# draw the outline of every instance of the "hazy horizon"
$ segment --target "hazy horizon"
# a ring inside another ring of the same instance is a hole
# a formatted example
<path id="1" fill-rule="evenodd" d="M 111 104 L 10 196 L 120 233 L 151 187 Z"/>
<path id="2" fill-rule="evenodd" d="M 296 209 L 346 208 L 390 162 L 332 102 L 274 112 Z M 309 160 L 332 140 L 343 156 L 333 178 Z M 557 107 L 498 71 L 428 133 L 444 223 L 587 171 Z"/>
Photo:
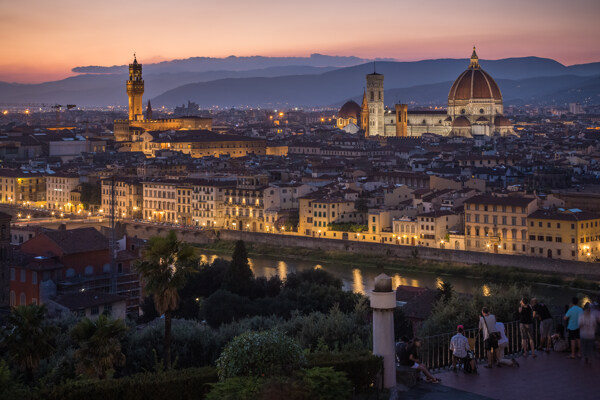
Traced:
<path id="1" fill-rule="evenodd" d="M 199 2 L 191 0 L 177 0 L 167 3 L 156 0 L 148 0 L 143 3 L 119 0 L 96 2 L 26 0 L 22 2 L 3 2 L 0 6 L 0 33 L 4 38 L 0 63 L 0 80 L 32 83 L 59 79 L 75 74 L 70 71 L 76 66 L 95 65 L 120 65 L 128 63 L 135 51 L 143 63 L 202 56 L 215 57 L 264 55 L 269 56 L 300 56 L 315 53 L 366 58 L 392 58 L 402 61 L 468 57 L 471 47 L 476 44 L 483 59 L 531 56 L 550 58 L 567 65 L 600 61 L 600 24 L 595 23 L 600 11 L 600 3 L 596 0 L 575 0 L 568 3 L 561 0 L 507 0 L 503 2 L 485 2 L 473 0 L 460 0 L 450 3 L 440 0 L 412 3 L 383 0 L 373 0 L 367 3 L 356 0 L 306 0 L 301 3 L 269 0 L 214 2 Z"/>

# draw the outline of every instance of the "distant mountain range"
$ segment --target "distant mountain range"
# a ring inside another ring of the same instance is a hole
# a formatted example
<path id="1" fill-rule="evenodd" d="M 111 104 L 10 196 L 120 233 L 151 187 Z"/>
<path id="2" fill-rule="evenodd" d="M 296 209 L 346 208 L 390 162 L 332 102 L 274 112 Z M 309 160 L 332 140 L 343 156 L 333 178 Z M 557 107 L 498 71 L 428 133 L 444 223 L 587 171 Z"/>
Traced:
<path id="1" fill-rule="evenodd" d="M 365 85 L 365 75 L 375 70 L 385 75 L 386 103 L 402 102 L 417 105 L 445 105 L 450 85 L 468 65 L 468 59 L 444 59 L 409 62 L 380 61 L 367 63 L 356 57 L 338 57 L 313 55 L 305 58 L 234 57 L 222 59 L 196 58 L 144 65 L 145 94 L 144 100 L 151 99 L 154 107 L 179 105 L 191 100 L 203 107 L 281 106 L 320 106 L 337 105 L 351 98 L 359 101 Z M 568 102 L 600 103 L 600 63 L 565 66 L 553 60 L 534 57 L 523 57 L 498 60 L 480 60 L 481 65 L 498 82 L 506 104 L 561 104 Z M 83 106 L 128 104 L 124 86 L 127 78 L 125 66 L 109 67 L 79 67 L 73 70 L 86 73 L 58 81 L 35 84 L 17 84 L 0 82 L 0 103 L 68 103 Z M 211 70 L 201 70 L 210 67 L 216 68 Z"/>

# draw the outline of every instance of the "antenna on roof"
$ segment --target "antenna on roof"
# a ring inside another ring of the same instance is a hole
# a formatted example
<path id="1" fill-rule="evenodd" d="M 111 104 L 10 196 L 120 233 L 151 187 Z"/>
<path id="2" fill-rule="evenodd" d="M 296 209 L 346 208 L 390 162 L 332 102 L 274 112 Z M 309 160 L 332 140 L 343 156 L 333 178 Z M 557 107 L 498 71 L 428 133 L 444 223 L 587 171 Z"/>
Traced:
<path id="1" fill-rule="evenodd" d="M 373 64 L 374 71 L 372 72 L 376 73 L 376 61 L 374 61 Z"/>

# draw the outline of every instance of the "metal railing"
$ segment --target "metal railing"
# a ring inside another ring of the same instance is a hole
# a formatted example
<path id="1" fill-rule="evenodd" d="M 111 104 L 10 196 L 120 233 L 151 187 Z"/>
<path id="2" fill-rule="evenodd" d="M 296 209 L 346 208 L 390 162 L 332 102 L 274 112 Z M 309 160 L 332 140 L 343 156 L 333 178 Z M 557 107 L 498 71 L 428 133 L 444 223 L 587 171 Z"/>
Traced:
<path id="1" fill-rule="evenodd" d="M 421 349 L 421 359 L 429 370 L 437 370 L 446 368 L 452 365 L 452 353 L 449 348 L 451 339 L 456 333 L 456 332 L 424 337 Z M 508 345 L 505 351 L 504 355 L 513 355 L 522 352 L 522 339 L 519 327 L 519 321 L 511 321 L 504 324 L 508 341 Z M 484 348 L 483 333 L 477 329 L 466 329 L 463 335 L 468 338 L 476 361 L 486 360 L 486 353 Z M 533 324 L 533 336 L 536 349 L 540 345 L 539 328 L 539 320 L 535 320 Z M 554 316 L 553 334 L 558 324 L 563 324 L 562 320 L 562 316 Z"/>

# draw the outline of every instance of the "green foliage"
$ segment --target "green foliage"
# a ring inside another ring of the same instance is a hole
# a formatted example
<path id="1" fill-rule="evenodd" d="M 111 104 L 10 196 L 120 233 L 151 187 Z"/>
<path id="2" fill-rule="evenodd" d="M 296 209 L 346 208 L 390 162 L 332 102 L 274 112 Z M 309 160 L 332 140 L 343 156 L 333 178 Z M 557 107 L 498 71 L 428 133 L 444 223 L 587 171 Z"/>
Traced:
<path id="1" fill-rule="evenodd" d="M 100 184 L 82 183 L 81 186 L 81 202 L 86 210 L 90 209 L 90 206 L 101 206 L 101 189 Z"/>
<path id="2" fill-rule="evenodd" d="M 112 319 L 105 315 L 100 315 L 96 320 L 92 320 L 85 318 L 78 323 L 72 330 L 72 336 L 78 342 L 79 347 L 75 353 L 76 365 L 77 372 L 91 378 L 105 378 L 114 375 L 114 367 L 124 365 L 125 361 L 125 357 L 121 350 L 121 345 L 120 340 L 124 335 L 127 329 L 123 321 L 118 319 Z"/>
<path id="3" fill-rule="evenodd" d="M 382 367 L 382 358 L 366 351 L 360 352 L 345 352 L 341 353 L 329 352 L 312 353 L 307 355 L 307 361 L 310 367 L 331 367 L 336 371 L 345 373 L 347 377 L 352 383 L 356 392 L 364 392 L 375 382 L 378 374 Z"/>
<path id="4" fill-rule="evenodd" d="M 21 384 L 13 377 L 9 368 L 5 360 L 0 358 L 0 397 L 4 400 L 20 400 L 28 398 L 29 390 Z"/>
<path id="5" fill-rule="evenodd" d="M 142 260 L 136 263 L 135 268 L 145 285 L 144 290 L 153 297 L 155 307 L 159 314 L 165 314 L 164 353 L 165 368 L 169 369 L 171 365 L 171 353 L 170 349 L 171 335 L 171 318 L 173 311 L 177 309 L 179 298 L 179 291 L 185 284 L 188 276 L 197 270 L 199 260 L 196 255 L 194 248 L 178 239 L 174 231 L 170 231 L 165 237 L 155 236 L 150 239 L 144 251 Z"/>
<path id="6" fill-rule="evenodd" d="M 529 298 L 536 297 L 531 292 L 530 288 L 516 285 L 505 286 L 493 285 L 484 285 L 481 291 L 473 296 L 453 296 L 447 302 L 439 301 L 435 304 L 431 315 L 423 324 L 421 331 L 421 336 L 426 336 L 449 332 L 453 332 L 458 324 L 464 325 L 465 329 L 477 328 L 482 307 L 487 307 L 496 317 L 497 321 L 508 322 L 516 319 L 516 313 L 519 305 L 519 301 L 524 295 Z"/>
<path id="7" fill-rule="evenodd" d="M 325 400 L 332 400 L 349 399 L 352 395 L 352 384 L 346 377 L 345 373 L 336 371 L 331 367 L 315 367 L 306 371 L 304 375 L 303 380 L 306 388 L 310 391 L 312 399 Z"/>
<path id="8" fill-rule="evenodd" d="M 454 290 L 453 285 L 449 282 L 445 281 L 447 282 L 442 282 L 437 289 L 437 299 L 442 301 L 446 303 L 454 296 Z"/>
<path id="9" fill-rule="evenodd" d="M 13 309 L 8 319 L 8 324 L 7 333 L 3 339 L 3 344 L 7 349 L 10 360 L 16 364 L 20 370 L 25 372 L 29 381 L 33 380 L 33 374 L 38 368 L 41 360 L 53 354 L 55 350 L 54 345 L 54 339 L 59 330 L 55 327 L 50 325 L 45 319 L 46 311 L 45 305 L 39 306 L 33 305 L 20 306 Z"/>
<path id="10" fill-rule="evenodd" d="M 211 388 L 211 384 L 218 380 L 215 368 L 209 367 L 202 368 L 192 368 L 181 370 L 173 370 L 162 373 L 142 373 L 118 379 L 71 381 L 62 385 L 43 388 L 38 398 L 46 400 L 77 400 L 81 399 L 90 400 L 124 399 L 131 400 L 152 400 L 175 399 L 188 400 L 203 399 L 205 395 Z"/>
<path id="11" fill-rule="evenodd" d="M 248 288 L 252 285 L 252 281 L 254 276 L 249 264 L 246 250 L 244 242 L 241 240 L 237 240 L 230 264 L 223 278 L 223 288 L 235 294 L 242 295 L 248 295 Z"/>
<path id="12" fill-rule="evenodd" d="M 234 335 L 221 337 L 219 332 L 201 324 L 197 321 L 185 320 L 173 320 L 171 342 L 173 356 L 177 361 L 177 368 L 186 368 L 210 365 L 215 362 L 226 340 L 230 340 L 234 336 L 240 333 L 236 330 Z M 125 347 L 126 362 L 125 373 L 134 373 L 142 371 L 157 371 L 157 360 L 156 353 L 163 354 L 163 343 L 164 319 L 159 319 L 140 330 L 132 331 L 127 339 Z"/>
<path id="13" fill-rule="evenodd" d="M 255 400 L 260 392 L 263 382 L 262 380 L 256 377 L 251 377 L 245 376 L 243 377 L 232 377 L 221 382 L 212 385 L 212 390 L 206 395 L 206 400 Z"/>
<path id="14" fill-rule="evenodd" d="M 344 313 L 335 305 L 328 314 L 316 312 L 306 315 L 295 315 L 289 320 L 279 325 L 280 329 L 290 336 L 295 338 L 302 347 L 311 351 L 359 351 L 368 348 L 371 341 L 371 328 L 369 323 L 365 321 L 361 309 L 365 304 L 361 302 L 354 313 Z"/>
<path id="15" fill-rule="evenodd" d="M 247 332 L 233 339 L 225 348 L 217 361 L 217 369 L 221 380 L 237 376 L 259 376 L 290 375 L 305 365 L 304 355 L 300 346 L 292 339 L 276 331 L 265 331 L 263 332 Z"/>
<path id="16" fill-rule="evenodd" d="M 363 224 L 345 223 L 331 223 L 327 225 L 329 229 L 329 230 L 333 231 L 350 232 L 356 233 L 367 232 L 368 230 L 368 226 Z"/>

